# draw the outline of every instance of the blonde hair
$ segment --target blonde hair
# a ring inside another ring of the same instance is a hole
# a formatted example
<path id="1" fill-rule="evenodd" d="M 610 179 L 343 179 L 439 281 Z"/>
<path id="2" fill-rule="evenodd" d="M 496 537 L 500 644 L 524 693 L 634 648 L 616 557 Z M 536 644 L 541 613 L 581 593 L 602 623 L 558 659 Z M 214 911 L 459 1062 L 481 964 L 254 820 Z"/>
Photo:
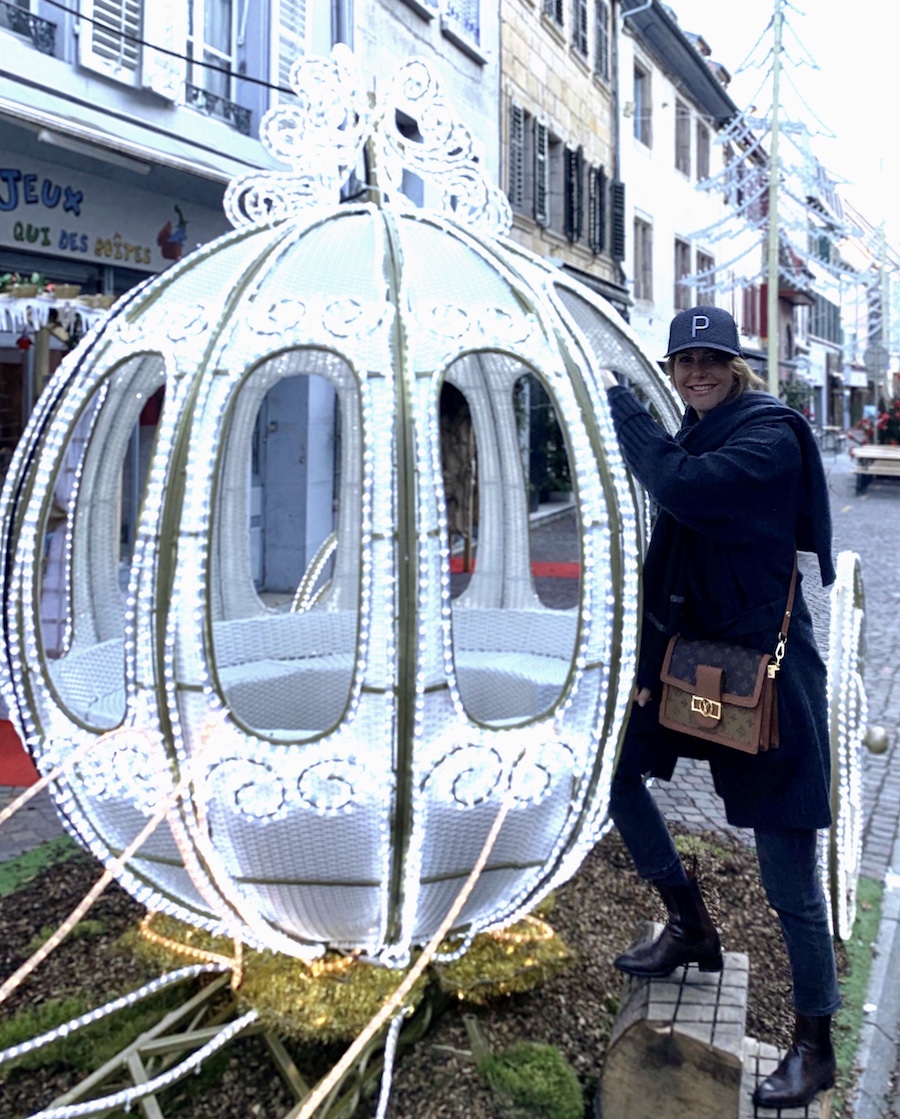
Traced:
<path id="1" fill-rule="evenodd" d="M 727 364 L 735 379 L 735 387 L 729 395 L 737 396 L 747 391 L 763 391 L 767 389 L 767 383 L 757 374 L 752 370 L 743 357 L 739 356 L 732 356 Z M 678 353 L 669 356 L 665 363 L 665 371 L 670 378 L 674 378 L 675 363 Z"/>

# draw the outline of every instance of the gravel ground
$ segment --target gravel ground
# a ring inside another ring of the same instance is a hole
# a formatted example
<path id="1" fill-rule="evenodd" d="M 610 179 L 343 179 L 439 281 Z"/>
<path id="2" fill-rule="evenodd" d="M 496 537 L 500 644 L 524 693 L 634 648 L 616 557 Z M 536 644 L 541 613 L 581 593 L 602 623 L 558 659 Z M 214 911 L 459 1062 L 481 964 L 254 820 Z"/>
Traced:
<path id="1" fill-rule="evenodd" d="M 642 919 L 662 917 L 654 892 L 636 878 L 618 837 L 612 832 L 595 848 L 575 878 L 560 890 L 549 921 L 574 955 L 575 964 L 532 993 L 508 997 L 474 1010 L 495 1054 L 518 1040 L 548 1042 L 558 1047 L 589 1088 L 599 1074 L 619 999 L 621 977 L 610 964 L 615 954 L 629 942 Z M 753 850 L 731 835 L 706 835 L 698 867 L 713 915 L 728 950 L 748 952 L 752 968 L 747 1033 L 771 1043 L 784 1046 L 790 1021 L 789 976 L 777 924 L 760 890 Z M 417 1047 L 397 1064 L 387 1119 L 491 1119 L 510 1116 L 483 1085 L 465 1052 L 470 1049 L 462 1014 L 471 1008 L 454 1003 L 441 1015 Z M 108 890 L 88 916 L 98 923 L 91 935 L 65 942 L 4 1007 L 4 1018 L 60 995 L 81 994 L 90 1006 L 138 986 L 148 978 L 144 966 L 113 948 L 118 937 L 141 917 L 142 909 L 115 885 Z M 216 1066 L 214 1087 L 201 1098 L 187 1097 L 191 1086 L 173 1089 L 166 1100 L 166 1116 L 179 1112 L 195 1119 L 283 1116 L 293 1101 L 272 1071 L 259 1038 L 238 1042 Z M 0 902 L 0 974 L 9 974 L 26 956 L 26 947 L 37 931 L 58 924 L 96 879 L 100 867 L 87 856 L 78 857 L 41 873 L 35 881 Z M 79 1079 L 71 1069 L 55 1066 L 35 1071 L 14 1069 L 6 1073 L 0 1094 L 0 1119 L 29 1115 Z M 308 1055 L 317 1070 L 340 1053 L 340 1049 Z M 371 1100 L 360 1109 L 359 1117 L 374 1115 L 375 1105 Z"/>

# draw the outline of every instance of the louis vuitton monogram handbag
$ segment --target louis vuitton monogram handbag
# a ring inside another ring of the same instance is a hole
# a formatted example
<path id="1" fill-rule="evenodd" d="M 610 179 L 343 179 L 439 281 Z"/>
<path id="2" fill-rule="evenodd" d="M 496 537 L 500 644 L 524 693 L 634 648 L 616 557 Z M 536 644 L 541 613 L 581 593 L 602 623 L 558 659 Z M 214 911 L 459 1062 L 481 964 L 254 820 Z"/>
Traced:
<path id="1" fill-rule="evenodd" d="M 688 640 L 677 634 L 670 639 L 661 671 L 662 690 L 659 719 L 662 726 L 748 753 L 756 753 L 778 747 L 777 678 L 785 654 L 787 634 L 795 596 L 797 569 L 795 561 L 786 608 L 774 653 L 761 653 L 734 644 L 705 640 Z"/>

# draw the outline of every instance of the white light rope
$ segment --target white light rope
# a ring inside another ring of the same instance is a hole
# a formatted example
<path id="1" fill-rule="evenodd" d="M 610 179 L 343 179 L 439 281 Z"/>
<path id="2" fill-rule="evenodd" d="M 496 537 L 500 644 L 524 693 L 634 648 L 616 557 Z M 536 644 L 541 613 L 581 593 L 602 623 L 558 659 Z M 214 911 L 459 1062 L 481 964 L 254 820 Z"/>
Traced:
<path id="1" fill-rule="evenodd" d="M 406 1009 L 397 1014 L 391 1023 L 385 1043 L 383 1070 L 378 1103 L 376 1111 L 375 1119 L 385 1119 L 388 1104 L 390 1097 L 397 1043 L 401 1027 L 407 1015 Z"/>
<path id="2" fill-rule="evenodd" d="M 221 965 L 204 964 L 189 966 L 167 974 L 126 995 L 120 997 L 102 1006 L 34 1038 L 0 1051 L 0 1065 L 37 1050 L 57 1040 L 67 1037 L 81 1029 L 94 1023 L 111 1014 L 136 1004 L 166 988 L 205 973 L 219 973 L 229 970 Z"/>
<path id="3" fill-rule="evenodd" d="M 223 1028 L 213 1039 L 180 1064 L 166 1072 L 136 1087 L 125 1089 L 113 1094 L 80 1104 L 74 1104 L 46 1109 L 32 1114 L 28 1119 L 76 1119 L 120 1107 L 129 1110 L 136 1101 L 165 1088 L 200 1066 L 202 1062 L 221 1048 L 237 1034 L 257 1019 L 257 1011 L 251 1011 Z"/>

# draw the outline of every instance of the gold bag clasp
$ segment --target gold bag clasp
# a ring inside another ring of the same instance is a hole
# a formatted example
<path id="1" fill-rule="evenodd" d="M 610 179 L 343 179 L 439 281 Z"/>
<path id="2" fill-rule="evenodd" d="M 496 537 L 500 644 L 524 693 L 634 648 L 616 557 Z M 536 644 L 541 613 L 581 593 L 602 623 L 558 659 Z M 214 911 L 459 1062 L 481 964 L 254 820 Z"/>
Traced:
<path id="1" fill-rule="evenodd" d="M 703 717 L 717 720 L 721 719 L 721 715 L 722 711 L 720 702 L 702 696 L 692 695 L 691 700 L 691 712 L 699 714 Z"/>

